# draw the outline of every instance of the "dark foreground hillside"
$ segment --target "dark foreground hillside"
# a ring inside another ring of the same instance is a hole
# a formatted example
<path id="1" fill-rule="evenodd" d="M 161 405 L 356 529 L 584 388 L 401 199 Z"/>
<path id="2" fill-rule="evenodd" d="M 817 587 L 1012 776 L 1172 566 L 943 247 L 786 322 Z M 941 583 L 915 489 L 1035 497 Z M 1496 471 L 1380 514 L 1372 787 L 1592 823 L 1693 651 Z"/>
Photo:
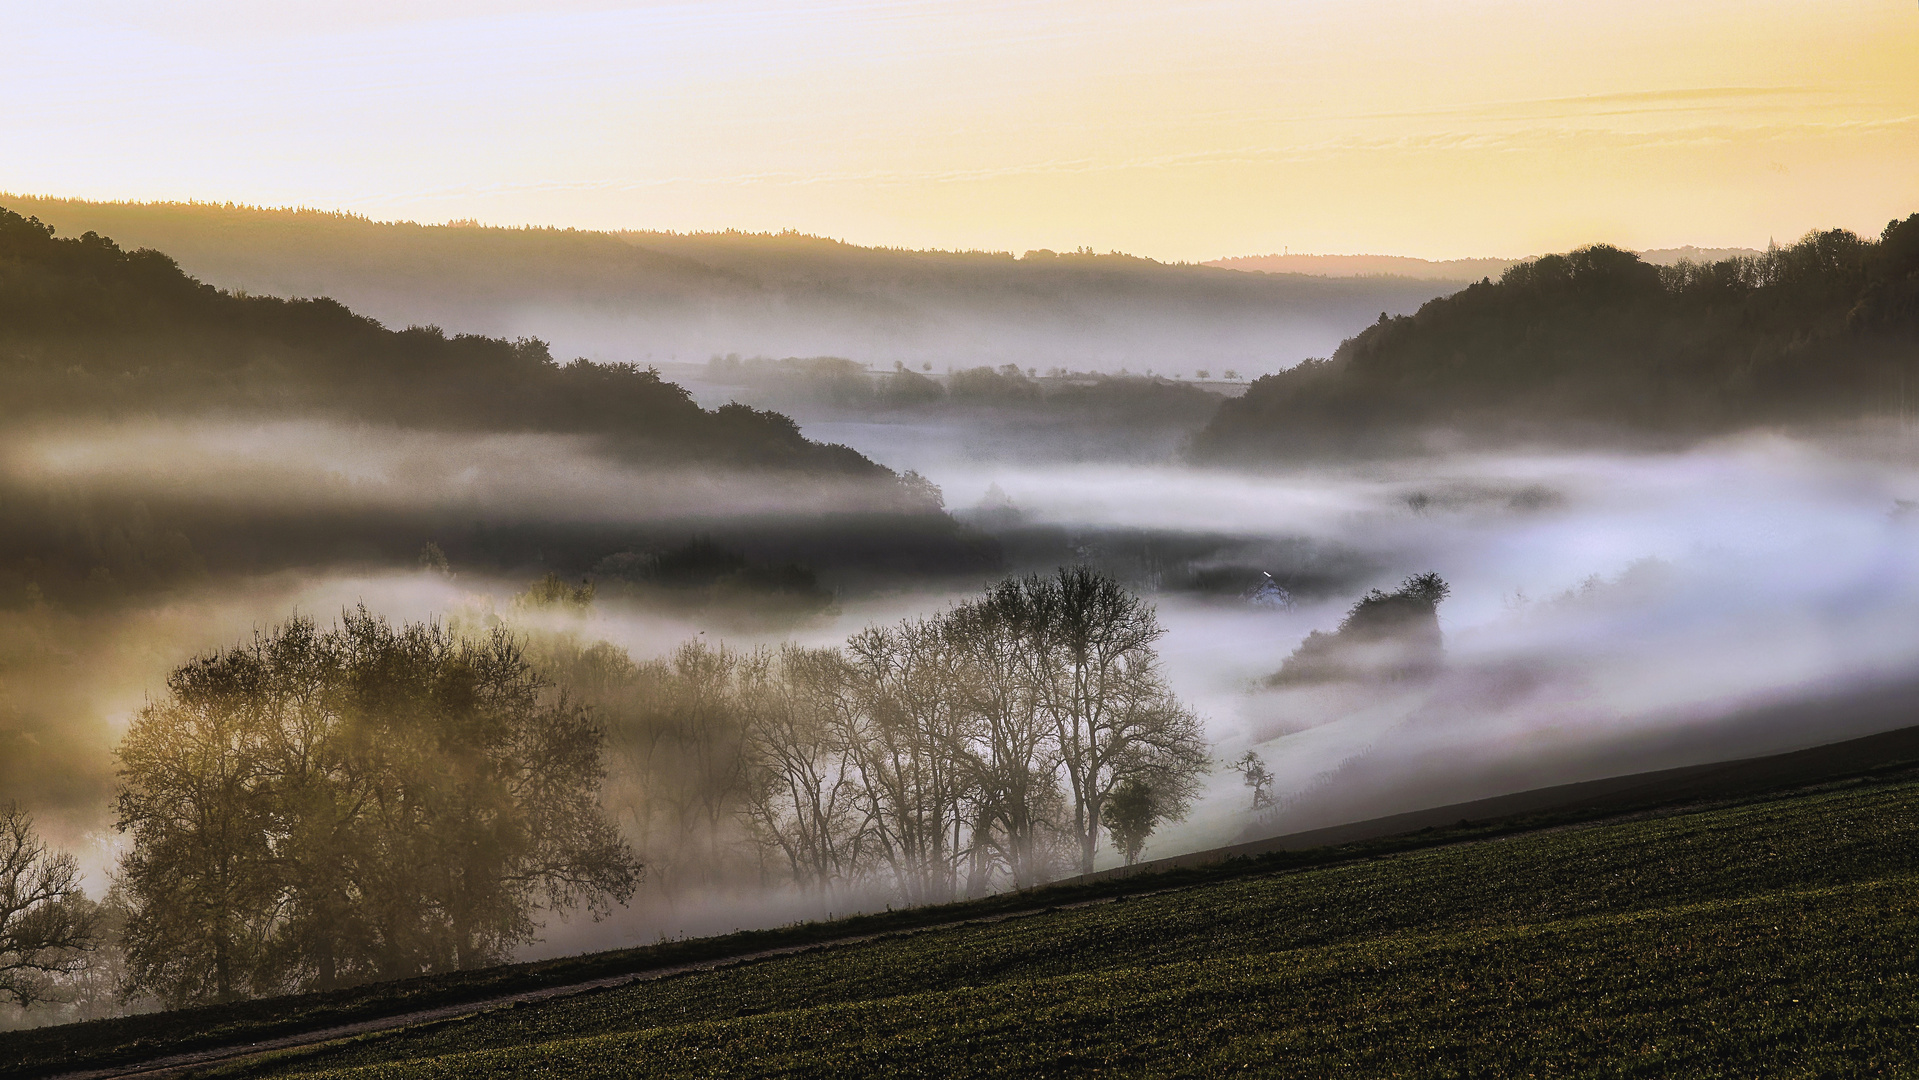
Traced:
<path id="1" fill-rule="evenodd" d="M 1363 861 L 1205 881 L 991 923 L 952 926 L 615 988 L 287 1053 L 221 1075 L 364 1077 L 519 1076 L 1177 1075 L 1706 1076 L 1885 1075 L 1910 1068 L 1919 1024 L 1919 780 L 1849 781 L 1765 802 L 1433 847 Z"/>
<path id="2" fill-rule="evenodd" d="M 1793 246 L 1708 264 L 1650 265 L 1631 253 L 1600 245 L 1513 266 L 1501 276 L 1427 303 L 1411 316 L 1387 317 L 1346 341 L 1332 355 L 1256 381 L 1243 397 L 1226 402 L 1193 444 L 1196 459 L 1219 462 L 1331 453 L 1389 453 L 1417 449 L 1438 431 L 1471 439 L 1696 436 L 1753 425 L 1906 417 L 1919 405 L 1919 215 L 1890 223 L 1876 241 L 1839 230 L 1812 234 Z"/>

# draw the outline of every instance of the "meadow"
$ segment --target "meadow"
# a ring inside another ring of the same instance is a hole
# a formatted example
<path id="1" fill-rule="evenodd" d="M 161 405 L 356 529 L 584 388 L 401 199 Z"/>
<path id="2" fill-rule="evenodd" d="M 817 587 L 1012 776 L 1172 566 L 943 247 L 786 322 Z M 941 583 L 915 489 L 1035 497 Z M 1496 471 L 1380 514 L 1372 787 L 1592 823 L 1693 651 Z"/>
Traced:
<path id="1" fill-rule="evenodd" d="M 1162 887 L 995 922 L 942 927 L 494 1011 L 221 1067 L 217 1075 L 361 1077 L 772 1075 L 1223 1075 L 1592 1076 L 1881 1075 L 1906 1071 L 1919 1032 L 1915 932 L 1919 927 L 1919 780 L 1844 782 L 1767 801 L 1433 846 L 1353 862 Z"/>

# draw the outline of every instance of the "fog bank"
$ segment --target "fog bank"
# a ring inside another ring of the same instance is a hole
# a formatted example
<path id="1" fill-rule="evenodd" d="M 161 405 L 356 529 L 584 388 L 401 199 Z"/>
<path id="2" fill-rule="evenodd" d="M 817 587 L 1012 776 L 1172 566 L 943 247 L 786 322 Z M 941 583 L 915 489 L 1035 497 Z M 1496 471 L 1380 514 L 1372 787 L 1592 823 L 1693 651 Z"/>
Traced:
<path id="1" fill-rule="evenodd" d="M 1155 838 L 1148 854 L 1161 854 L 1547 785 L 1791 749 L 1919 721 L 1919 715 L 1859 704 L 1919 671 L 1919 526 L 1907 500 L 1919 499 L 1919 445 L 1905 439 L 1822 441 L 1758 434 L 1672 453 L 1478 455 L 1246 474 L 1178 468 L 1036 467 L 925 458 L 915 461 L 962 508 L 990 491 L 1010 502 L 1025 527 L 1051 525 L 1097 559 L 1112 529 L 1159 537 L 1168 552 L 1196 533 L 1235 539 L 1240 559 L 1272 552 L 1274 580 L 1289 584 L 1284 551 L 1333 552 L 1352 575 L 1343 589 L 1296 590 L 1290 609 L 1179 589 L 1174 565 L 1127 567 L 1156 597 L 1170 632 L 1163 644 L 1176 685 L 1207 715 L 1222 761 L 1254 749 L 1276 773 L 1280 811 L 1255 822 L 1237 775 L 1221 772 L 1199 813 Z M 1278 689 L 1258 687 L 1312 629 L 1332 630 L 1359 593 L 1431 569 L 1453 586 L 1440 612 L 1448 659 L 1432 681 Z"/>

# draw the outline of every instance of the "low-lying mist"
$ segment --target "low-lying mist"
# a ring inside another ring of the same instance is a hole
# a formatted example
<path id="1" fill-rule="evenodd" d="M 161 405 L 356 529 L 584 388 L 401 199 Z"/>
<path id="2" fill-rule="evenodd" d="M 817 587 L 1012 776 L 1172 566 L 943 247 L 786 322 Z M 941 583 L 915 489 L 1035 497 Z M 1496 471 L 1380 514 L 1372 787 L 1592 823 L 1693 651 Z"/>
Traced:
<path id="1" fill-rule="evenodd" d="M 1669 453 L 1475 455 L 1238 473 L 1177 467 L 1037 466 L 907 458 L 946 490 L 950 504 L 1013 529 L 1054 528 L 1077 553 L 1118 559 L 1141 587 L 1152 588 L 1170 632 L 1163 648 L 1175 683 L 1208 719 L 1221 761 L 1256 750 L 1276 773 L 1279 810 L 1255 822 L 1238 775 L 1221 770 L 1199 814 L 1155 837 L 1148 856 L 1541 786 L 1776 751 L 1840 739 L 1911 721 L 1882 702 L 1884 690 L 1919 669 L 1919 565 L 1909 499 L 1919 493 L 1919 462 L 1908 439 L 1819 439 L 1758 434 Z M 1331 630 L 1361 593 L 1431 569 L 1453 587 L 1440 611 L 1447 661 L 1438 676 L 1379 685 L 1261 686 L 1311 629 Z M 1243 591 L 1204 590 L 1208 565 L 1238 571 Z M 1181 540 L 1204 533 L 1213 542 L 1181 563 Z M 1258 591 L 1259 571 L 1269 572 L 1281 591 Z"/>
<path id="2" fill-rule="evenodd" d="M 952 576 L 838 584 L 835 605 L 802 618 L 754 625 L 713 610 L 671 610 L 607 589 L 582 611 L 515 611 L 527 573 L 345 564 L 219 575 L 94 611 L 10 601 L 0 732 L 8 741 L 7 790 L 35 807 L 51 840 L 81 854 L 96 893 L 120 841 L 110 830 L 111 746 L 129 717 L 178 664 L 301 611 L 324 622 L 356 603 L 395 619 L 505 620 L 522 628 L 610 642 L 642 661 L 694 640 L 732 645 L 837 645 L 860 628 L 941 611 L 997 577 L 1082 560 L 1102 567 L 1154 602 L 1167 632 L 1159 647 L 1171 688 L 1201 714 L 1217 762 L 1255 751 L 1275 774 L 1276 809 L 1256 814 L 1236 771 L 1215 769 L 1187 820 L 1163 826 L 1146 845 L 1145 858 L 1541 786 L 1784 750 L 1910 723 L 1897 691 L 1919 668 L 1919 535 L 1919 462 L 1909 441 L 1750 435 L 1677 452 L 1484 454 L 1241 473 L 1183 467 L 984 462 L 881 432 L 862 446 L 858 428 L 833 433 L 893 467 L 917 469 L 939 485 L 957 515 L 1001 544 L 1003 563 Z M 738 494 L 702 476 L 665 489 L 580 442 L 544 436 L 450 437 L 305 426 L 152 426 L 17 437 L 6 449 L 9 473 L 271 507 L 277 502 L 416 504 L 633 522 Z M 1439 612 L 1446 658 L 1438 673 L 1416 678 L 1274 687 L 1264 682 L 1312 630 L 1332 630 L 1362 593 L 1434 570 L 1452 587 Z M 881 893 L 808 898 L 744 881 L 641 893 L 611 920 L 554 923 L 534 952 L 551 954 L 780 921 L 889 902 Z M 824 495 L 750 477 L 743 482 L 770 514 L 816 512 Z"/>
<path id="3" fill-rule="evenodd" d="M 592 436 L 533 433 L 457 433 L 311 420 L 210 420 L 189 418 L 113 424 L 65 425 L 14 433 L 0 442 L 0 472 L 16 481 L 73 483 L 94 490 L 130 492 L 156 498 L 175 495 L 267 504 L 278 509 L 402 509 L 412 512 L 459 511 L 519 520 L 610 522 L 871 511 L 888 508 L 886 485 L 864 477 L 810 477 L 801 482 L 776 471 L 660 464 L 620 456 Z"/>

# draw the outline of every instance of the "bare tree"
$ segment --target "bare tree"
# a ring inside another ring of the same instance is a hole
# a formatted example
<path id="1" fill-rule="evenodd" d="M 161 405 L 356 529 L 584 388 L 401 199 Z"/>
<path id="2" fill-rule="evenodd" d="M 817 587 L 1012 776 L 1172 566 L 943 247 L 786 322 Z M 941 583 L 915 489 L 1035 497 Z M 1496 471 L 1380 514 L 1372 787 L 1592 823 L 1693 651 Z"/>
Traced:
<path id="1" fill-rule="evenodd" d="M 23 1007 L 58 998 L 58 980 L 79 973 L 98 942 L 99 912 L 78 886 L 78 865 L 71 854 L 54 852 L 37 836 L 32 818 L 18 806 L 11 803 L 0 809 L 0 997 Z"/>
<path id="2" fill-rule="evenodd" d="M 742 690 L 747 703 L 749 770 L 747 817 L 761 846 L 783 854 L 794 882 L 810 892 L 824 893 L 837 883 L 854 880 L 863 873 L 872 828 L 854 761 L 838 738 L 851 705 L 846 664 L 838 651 L 787 646 L 775 654 L 759 653 L 748 659 Z"/>
<path id="3" fill-rule="evenodd" d="M 965 716 L 952 691 L 958 658 L 938 621 L 915 619 L 891 628 L 871 627 L 853 636 L 846 648 L 858 706 L 848 714 L 842 741 L 858 767 L 880 857 L 886 862 L 904 898 L 913 903 L 937 902 L 956 896 L 968 832 L 966 771 L 958 756 L 965 737 Z"/>
<path id="4" fill-rule="evenodd" d="M 1272 787 L 1274 777 L 1261 757 L 1252 751 L 1248 751 L 1228 765 L 1241 774 L 1243 783 L 1251 791 L 1251 809 L 1257 814 L 1273 807 Z"/>
<path id="5" fill-rule="evenodd" d="M 859 631 L 842 648 L 739 652 L 701 642 L 684 643 L 668 660 L 635 664 L 617 649 L 557 639 L 540 647 L 561 680 L 577 684 L 612 731 L 619 779 L 654 864 L 675 866 L 663 885 L 698 875 L 716 883 L 753 872 L 787 878 L 804 891 L 822 893 L 853 882 L 884 882 L 911 904 L 1041 883 L 1066 866 L 1090 868 L 1102 827 L 1131 858 L 1158 823 L 1183 816 L 1207 763 L 1199 721 L 1166 686 L 1152 645 L 1162 635 L 1152 609 L 1108 578 L 1080 568 L 1043 579 L 1010 580 L 940 615 Z M 1103 811 L 1121 789 L 1133 800 L 1120 820 Z M 741 847 L 758 852 L 757 862 L 737 862 Z"/>
<path id="6" fill-rule="evenodd" d="M 999 590 L 982 599 L 956 607 L 943 621 L 960 660 L 952 690 L 973 718 L 974 737 L 966 758 L 977 808 L 967 891 L 972 895 L 988 888 L 995 864 L 1003 868 L 1015 888 L 1028 888 L 1048 878 L 1054 852 L 1050 841 L 1063 807 L 1059 782 L 1060 761 L 1053 724 L 1042 711 L 1022 653 L 1027 648 L 1018 593 Z"/>
<path id="7" fill-rule="evenodd" d="M 683 643 L 673 654 L 664 708 L 668 727 L 667 772 L 653 775 L 673 807 L 676 832 L 673 847 L 682 855 L 678 876 L 682 884 L 695 880 L 711 883 L 719 880 L 728 862 L 729 846 L 739 838 L 728 831 L 736 826 L 745 791 L 746 727 L 737 692 L 741 654 L 722 645 L 712 646 L 698 640 Z"/>
<path id="8" fill-rule="evenodd" d="M 1080 873 L 1093 870 L 1103 806 L 1116 786 L 1130 777 L 1154 775 L 1154 787 L 1166 793 L 1167 816 L 1178 816 L 1207 763 L 1199 720 L 1173 697 L 1160 674 L 1155 644 L 1164 633 L 1151 606 L 1126 591 L 1115 580 L 1086 567 L 1072 567 L 1046 579 L 1034 576 L 1000 585 L 995 593 L 1020 610 L 1027 644 L 1022 657 L 1042 708 L 1052 721 L 1071 800 L 1071 830 L 1078 844 Z"/>

